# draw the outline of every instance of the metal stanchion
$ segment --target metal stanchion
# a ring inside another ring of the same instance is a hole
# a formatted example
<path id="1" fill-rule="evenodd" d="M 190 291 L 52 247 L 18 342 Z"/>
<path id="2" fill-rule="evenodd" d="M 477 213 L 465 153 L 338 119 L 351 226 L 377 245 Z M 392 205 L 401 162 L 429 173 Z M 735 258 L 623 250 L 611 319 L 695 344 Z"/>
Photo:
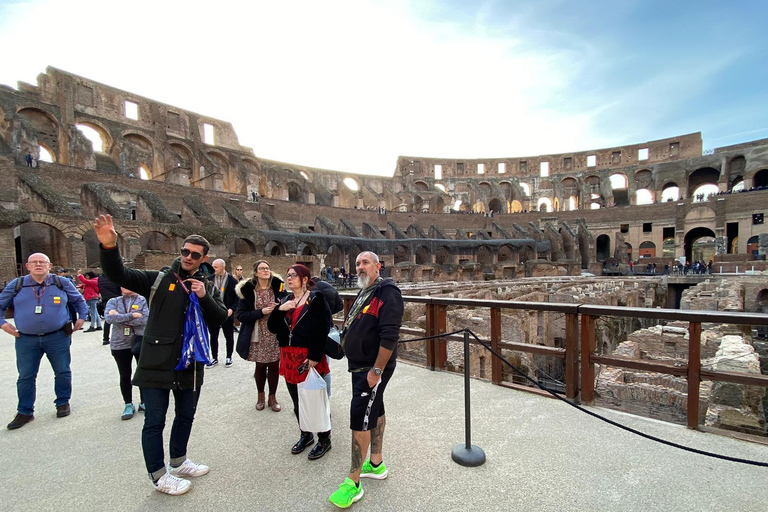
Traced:
<path id="1" fill-rule="evenodd" d="M 464 331 L 464 367 L 465 401 L 465 443 L 454 447 L 451 454 L 453 461 L 463 466 L 474 467 L 484 464 L 486 460 L 486 456 L 483 450 L 477 446 L 471 444 L 470 392 L 470 359 L 469 332 L 466 328 Z"/>

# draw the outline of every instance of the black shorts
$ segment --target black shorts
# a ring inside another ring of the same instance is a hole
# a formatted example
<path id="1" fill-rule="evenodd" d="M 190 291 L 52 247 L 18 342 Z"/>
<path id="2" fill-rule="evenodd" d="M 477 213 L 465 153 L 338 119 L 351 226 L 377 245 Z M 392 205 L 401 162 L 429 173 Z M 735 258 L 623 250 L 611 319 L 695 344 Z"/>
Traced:
<path id="1" fill-rule="evenodd" d="M 385 415 L 385 410 L 383 400 L 384 392 L 388 382 L 394 372 L 394 367 L 389 369 L 385 369 L 381 376 L 381 380 L 374 388 L 370 388 L 367 380 L 368 372 L 362 372 L 352 373 L 352 384 L 353 394 L 351 402 L 350 417 L 350 429 L 354 431 L 367 431 L 375 428 L 379 417 Z"/>

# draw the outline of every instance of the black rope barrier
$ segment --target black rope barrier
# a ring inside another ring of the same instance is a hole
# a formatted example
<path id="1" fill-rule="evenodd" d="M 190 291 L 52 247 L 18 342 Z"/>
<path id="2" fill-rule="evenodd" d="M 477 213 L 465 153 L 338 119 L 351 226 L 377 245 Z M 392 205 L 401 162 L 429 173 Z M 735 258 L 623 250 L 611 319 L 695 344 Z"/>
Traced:
<path id="1" fill-rule="evenodd" d="M 504 358 L 479 338 L 475 333 L 468 329 L 465 330 L 474 337 L 477 342 L 517 373 L 532 383 L 537 387 L 548 393 L 557 399 L 569 405 L 582 412 L 609 424 L 652 441 L 693 453 L 705 456 L 733 462 L 763 467 L 768 467 L 768 463 L 717 454 L 689 447 L 642 432 L 607 418 L 589 410 L 562 397 L 538 383 L 535 379 L 531 378 Z M 466 367 L 464 371 L 469 371 Z"/>
<path id="2" fill-rule="evenodd" d="M 400 343 L 429 340 L 445 337 L 465 332 L 465 384 L 466 450 L 473 448 L 480 449 L 471 445 L 470 437 L 469 412 L 469 385 L 467 381 L 469 374 L 468 354 L 469 350 L 468 334 L 472 336 L 478 343 L 518 374 L 540 389 L 548 393 L 557 399 L 586 414 L 611 425 L 649 440 L 668 446 L 701 455 L 737 463 L 763 467 L 768 467 L 768 463 L 723 455 L 692 448 L 645 433 L 602 416 L 564 398 L 541 384 L 508 361 L 493 349 L 468 328 L 456 331 L 427 337 L 401 340 Z M 460 448 L 456 447 L 453 452 Z"/>

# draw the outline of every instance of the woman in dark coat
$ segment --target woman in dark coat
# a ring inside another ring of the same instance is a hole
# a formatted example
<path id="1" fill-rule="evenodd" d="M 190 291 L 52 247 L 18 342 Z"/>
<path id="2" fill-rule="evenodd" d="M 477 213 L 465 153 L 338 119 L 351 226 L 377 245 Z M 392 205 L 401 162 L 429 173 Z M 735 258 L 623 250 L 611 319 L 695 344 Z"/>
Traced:
<path id="1" fill-rule="evenodd" d="M 298 384 L 304 381 L 310 368 L 314 368 L 322 377 L 331 371 L 324 353 L 325 342 L 331 325 L 331 316 L 322 293 L 308 290 L 311 274 L 308 268 L 299 263 L 289 268 L 286 274 L 286 284 L 290 291 L 279 307 L 274 309 L 268 320 L 269 330 L 276 334 L 280 348 L 280 374 L 284 376 L 286 384 L 294 405 L 294 412 L 298 421 Z M 330 431 L 318 433 L 319 442 L 309 453 L 308 458 L 313 460 L 321 457 L 331 449 Z M 312 432 L 301 431 L 301 437 L 291 450 L 294 455 L 300 453 L 315 442 Z"/>
<path id="2" fill-rule="evenodd" d="M 247 353 L 241 355 L 249 361 L 255 362 L 255 378 L 258 394 L 256 408 L 259 412 L 265 408 L 265 382 L 269 381 L 269 393 L 267 405 L 275 412 L 279 412 L 281 407 L 276 398 L 276 391 L 279 380 L 279 349 L 276 337 L 267 327 L 267 318 L 285 294 L 283 282 L 278 275 L 272 273 L 268 262 L 260 260 L 253 266 L 253 278 L 240 281 L 236 287 L 236 292 L 240 300 L 235 317 L 241 322 L 237 345 L 248 347 Z"/>

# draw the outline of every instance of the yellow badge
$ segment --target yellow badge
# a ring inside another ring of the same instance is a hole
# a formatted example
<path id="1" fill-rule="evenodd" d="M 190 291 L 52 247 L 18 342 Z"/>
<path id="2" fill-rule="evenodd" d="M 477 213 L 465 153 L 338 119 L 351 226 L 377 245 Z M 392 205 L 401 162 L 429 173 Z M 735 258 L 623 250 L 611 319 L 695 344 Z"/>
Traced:
<path id="1" fill-rule="evenodd" d="M 175 283 L 171 283 L 169 286 L 169 291 L 174 291 L 175 287 Z"/>
<path id="2" fill-rule="evenodd" d="M 362 313 L 366 314 L 368 310 L 370 306 L 370 305 L 367 305 L 363 308 Z"/>
<path id="3" fill-rule="evenodd" d="M 138 310 L 139 308 L 140 307 L 136 304 L 133 304 L 132 307 L 132 309 Z"/>
<path id="4" fill-rule="evenodd" d="M 61 302 L 61 297 L 59 296 L 54 296 L 53 299 L 53 303 L 56 304 L 60 304 Z"/>

